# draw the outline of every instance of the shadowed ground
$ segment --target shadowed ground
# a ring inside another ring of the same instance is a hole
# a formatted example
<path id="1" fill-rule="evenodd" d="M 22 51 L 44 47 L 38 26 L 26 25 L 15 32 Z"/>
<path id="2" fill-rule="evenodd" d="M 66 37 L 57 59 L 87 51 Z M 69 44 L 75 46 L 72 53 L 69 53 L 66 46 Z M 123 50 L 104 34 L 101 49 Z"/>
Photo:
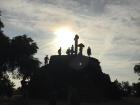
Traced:
<path id="1" fill-rule="evenodd" d="M 2 99 L 4 100 L 0 99 L 0 105 L 49 105 L 49 102 L 44 100 L 25 100 L 15 97 L 11 99 Z M 140 105 L 140 98 L 123 98 L 122 100 L 116 101 L 101 102 L 89 103 L 82 103 L 79 105 Z M 69 105 L 67 103 L 63 101 L 64 102 L 59 101 L 58 103 L 57 101 L 57 105 Z"/>

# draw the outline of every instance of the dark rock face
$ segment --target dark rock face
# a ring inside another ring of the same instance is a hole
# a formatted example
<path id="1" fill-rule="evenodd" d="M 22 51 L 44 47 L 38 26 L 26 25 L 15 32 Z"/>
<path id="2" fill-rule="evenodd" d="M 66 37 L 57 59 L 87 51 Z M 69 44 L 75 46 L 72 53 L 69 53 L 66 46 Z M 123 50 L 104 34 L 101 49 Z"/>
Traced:
<path id="1" fill-rule="evenodd" d="M 88 57 L 84 56 L 75 56 L 77 55 L 70 56 L 64 55 L 60 56 L 56 55 L 51 57 L 50 60 L 49 64 L 41 68 L 41 70 L 34 75 L 31 79 L 30 85 L 29 92 L 31 96 L 45 97 L 49 97 L 51 94 L 55 94 L 56 95 L 58 99 L 63 99 L 67 100 L 70 97 L 78 97 L 77 101 L 78 100 L 87 101 L 99 101 L 109 99 L 115 99 L 119 98 L 119 93 L 118 95 L 117 91 L 111 82 L 110 79 L 109 75 L 102 72 L 100 65 L 100 62 L 95 58 Z M 37 95 L 34 95 L 34 91 L 39 91 L 35 94 Z"/>

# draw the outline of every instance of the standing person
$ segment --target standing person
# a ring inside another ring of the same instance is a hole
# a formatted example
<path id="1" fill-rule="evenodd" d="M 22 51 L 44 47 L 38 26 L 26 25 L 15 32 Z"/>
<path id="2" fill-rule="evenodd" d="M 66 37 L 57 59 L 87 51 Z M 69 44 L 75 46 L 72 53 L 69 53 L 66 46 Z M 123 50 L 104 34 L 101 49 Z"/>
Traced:
<path id="1" fill-rule="evenodd" d="M 70 52 L 70 48 L 68 48 L 66 52 L 66 53 L 69 57 L 71 50 Z"/>
<path id="2" fill-rule="evenodd" d="M 59 50 L 58 49 L 58 54 L 61 56 L 62 51 L 61 53 L 61 46 Z"/>
<path id="3" fill-rule="evenodd" d="M 84 44 L 81 43 L 78 45 L 79 49 L 79 55 L 83 55 L 83 48 L 85 47 Z"/>
<path id="4" fill-rule="evenodd" d="M 90 57 L 91 53 L 91 49 L 92 48 L 88 47 L 87 52 L 88 56 Z"/>
<path id="5" fill-rule="evenodd" d="M 48 64 L 49 58 L 47 54 L 46 57 L 44 59 L 45 62 L 44 63 L 46 66 Z"/>
<path id="6" fill-rule="evenodd" d="M 75 54 L 74 53 L 74 46 L 72 44 L 71 49 L 71 55 Z"/>

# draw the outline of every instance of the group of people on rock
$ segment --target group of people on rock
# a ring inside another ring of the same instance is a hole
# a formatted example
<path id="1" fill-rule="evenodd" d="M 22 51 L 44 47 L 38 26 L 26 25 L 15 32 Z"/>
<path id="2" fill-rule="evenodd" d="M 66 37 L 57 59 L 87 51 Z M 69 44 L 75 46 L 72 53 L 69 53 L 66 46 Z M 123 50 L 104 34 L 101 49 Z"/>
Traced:
<path id="1" fill-rule="evenodd" d="M 73 55 L 83 55 L 83 48 L 85 47 L 83 43 L 78 44 L 78 42 L 79 36 L 77 35 L 76 34 L 74 39 L 75 43 L 75 48 L 73 44 L 70 49 L 70 46 L 66 51 L 66 53 L 68 56 Z M 44 62 L 46 66 L 48 64 L 49 58 L 47 54 L 46 57 L 44 59 L 45 62 Z M 89 46 L 87 50 L 87 54 L 90 58 L 91 53 L 91 49 Z M 58 51 L 58 55 L 61 56 L 62 54 L 62 48 L 60 47 Z M 78 51 L 78 47 L 79 49 L 79 54 Z"/>
<path id="2" fill-rule="evenodd" d="M 73 44 L 71 47 L 70 49 L 70 47 L 66 50 L 66 54 L 69 55 L 83 55 L 83 48 L 85 47 L 83 43 L 78 44 L 78 42 L 79 36 L 77 35 L 76 34 L 74 39 L 75 43 L 75 49 Z M 91 49 L 92 48 L 88 47 L 87 52 L 88 56 L 92 55 L 91 54 Z M 62 54 L 62 50 L 60 46 L 60 49 L 58 51 L 58 55 L 61 55 Z M 78 47 L 79 49 L 79 54 L 78 51 Z"/>

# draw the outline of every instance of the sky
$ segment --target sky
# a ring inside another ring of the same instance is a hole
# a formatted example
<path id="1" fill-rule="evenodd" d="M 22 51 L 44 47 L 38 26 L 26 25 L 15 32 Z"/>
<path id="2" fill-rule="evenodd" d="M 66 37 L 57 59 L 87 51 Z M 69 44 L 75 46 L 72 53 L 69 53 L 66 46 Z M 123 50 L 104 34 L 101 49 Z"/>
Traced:
<path id="1" fill-rule="evenodd" d="M 78 42 L 82 42 L 85 46 L 84 51 L 85 56 L 86 54 L 86 50 L 89 45 L 92 50 L 92 56 L 98 59 L 101 63 L 102 71 L 110 75 L 112 82 L 116 79 L 120 81 L 129 81 L 130 83 L 137 82 L 138 78 L 137 74 L 134 73 L 133 69 L 134 65 L 140 62 L 140 4 L 140 0 L 0 0 L 0 10 L 2 11 L 2 15 L 1 19 L 5 25 L 4 32 L 7 36 L 12 37 L 19 35 L 27 34 L 30 37 L 38 44 L 39 48 L 38 53 L 34 56 L 40 59 L 39 60 L 43 62 L 43 58 L 47 55 L 51 56 L 52 55 L 56 55 L 58 50 L 61 45 L 62 47 L 62 51 L 64 55 L 67 47 L 74 43 L 73 40 L 75 34 L 78 34 L 80 38 Z"/>

